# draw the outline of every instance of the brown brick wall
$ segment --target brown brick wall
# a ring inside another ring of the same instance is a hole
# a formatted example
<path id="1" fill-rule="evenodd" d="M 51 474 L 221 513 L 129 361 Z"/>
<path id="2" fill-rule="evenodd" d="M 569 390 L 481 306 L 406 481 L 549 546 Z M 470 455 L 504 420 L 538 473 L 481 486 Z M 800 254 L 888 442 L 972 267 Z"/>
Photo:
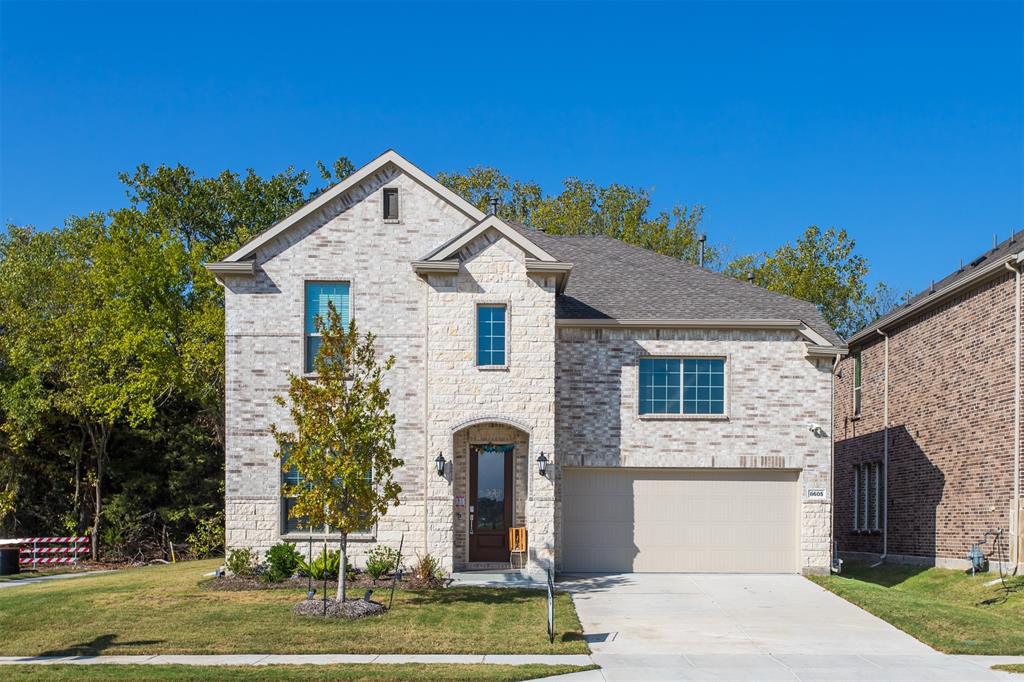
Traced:
<path id="1" fill-rule="evenodd" d="M 1013 492 L 1014 446 L 1014 277 L 1008 272 L 907 321 L 889 331 L 889 387 L 888 554 L 964 559 L 970 545 L 990 529 L 1008 529 Z M 882 460 L 884 448 L 884 339 L 881 335 L 850 348 L 862 354 L 862 409 L 860 419 L 853 418 L 853 357 L 841 360 L 842 375 L 835 378 L 835 453 L 834 534 L 841 551 L 882 552 L 882 533 L 853 533 L 852 474 L 857 463 Z"/>

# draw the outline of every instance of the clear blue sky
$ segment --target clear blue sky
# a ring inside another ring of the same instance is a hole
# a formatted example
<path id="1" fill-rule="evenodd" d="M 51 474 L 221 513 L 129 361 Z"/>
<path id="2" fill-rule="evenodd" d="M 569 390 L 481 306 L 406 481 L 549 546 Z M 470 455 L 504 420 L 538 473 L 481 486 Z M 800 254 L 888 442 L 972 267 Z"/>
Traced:
<path id="1" fill-rule="evenodd" d="M 705 230 L 736 254 L 773 248 L 813 223 L 848 228 L 880 278 L 900 288 L 919 288 L 991 245 L 1024 224 L 1024 4 L 810 3 L 427 5 L 242 4 L 3 3 L 2 7 L 2 169 L 0 218 L 19 224 L 58 225 L 67 214 L 112 207 L 124 200 L 115 174 L 140 164 L 185 163 L 203 173 L 251 167 L 264 174 L 346 154 L 358 165 L 392 147 L 431 173 L 486 163 L 554 190 L 566 175 L 651 188 L 658 208 L 677 202 L 706 205 Z"/>

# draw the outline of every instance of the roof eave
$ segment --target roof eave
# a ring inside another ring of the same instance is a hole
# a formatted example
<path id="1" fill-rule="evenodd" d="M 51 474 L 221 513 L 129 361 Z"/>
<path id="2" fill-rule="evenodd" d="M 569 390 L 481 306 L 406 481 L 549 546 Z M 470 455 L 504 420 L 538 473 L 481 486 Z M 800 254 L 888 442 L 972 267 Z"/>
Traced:
<path id="1" fill-rule="evenodd" d="M 213 274 L 219 279 L 225 276 L 255 277 L 255 262 L 250 260 L 245 261 L 229 262 L 221 261 L 204 264 L 204 268 Z"/>
<path id="2" fill-rule="evenodd" d="M 1009 254 L 967 276 L 957 280 L 909 306 L 895 310 L 851 336 L 847 343 L 849 347 L 874 335 L 876 331 L 881 331 L 915 314 L 922 312 L 962 291 L 1004 271 L 1007 264 L 1012 264 L 1018 268 L 1024 261 L 1024 251 Z"/>

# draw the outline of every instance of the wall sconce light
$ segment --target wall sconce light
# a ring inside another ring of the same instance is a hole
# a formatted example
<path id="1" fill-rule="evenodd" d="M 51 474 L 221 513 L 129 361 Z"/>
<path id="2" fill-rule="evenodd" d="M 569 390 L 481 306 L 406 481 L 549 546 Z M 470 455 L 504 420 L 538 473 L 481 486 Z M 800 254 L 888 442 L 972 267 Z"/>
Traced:
<path id="1" fill-rule="evenodd" d="M 445 475 L 445 471 L 446 461 L 441 452 L 439 451 L 437 458 L 434 460 L 436 468 L 437 474 L 442 477 Z"/>
<path id="2" fill-rule="evenodd" d="M 538 471 L 541 476 L 546 476 L 546 469 L 548 461 L 543 451 L 542 451 L 537 459 Z"/>

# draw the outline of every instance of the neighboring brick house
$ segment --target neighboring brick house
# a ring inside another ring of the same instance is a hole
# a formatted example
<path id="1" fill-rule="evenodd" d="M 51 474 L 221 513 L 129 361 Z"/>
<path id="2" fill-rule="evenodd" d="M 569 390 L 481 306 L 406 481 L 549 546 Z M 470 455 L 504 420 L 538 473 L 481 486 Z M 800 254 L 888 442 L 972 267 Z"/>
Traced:
<path id="1" fill-rule="evenodd" d="M 228 545 L 265 550 L 283 539 L 301 541 L 315 536 L 287 516 L 289 501 L 281 497 L 282 473 L 268 425 L 287 424 L 288 414 L 272 400 L 286 391 L 289 373 L 302 374 L 317 343 L 309 321 L 330 299 L 365 330 L 377 334 L 379 352 L 397 357 L 387 378 L 395 414 L 401 505 L 348 544 L 358 565 L 374 543 L 404 544 L 406 554 L 431 552 L 450 570 L 508 565 L 507 528 L 528 528 L 528 571 L 727 571 L 826 572 L 831 559 L 830 443 L 826 429 L 831 420 L 832 366 L 845 347 L 812 305 L 602 236 L 555 237 L 484 214 L 394 152 L 386 152 L 224 260 L 208 266 L 226 286 L 226 520 Z"/>
<path id="2" fill-rule="evenodd" d="M 988 530 L 1003 529 L 1003 540 L 998 549 L 991 538 L 983 548 L 993 562 L 1000 557 L 1007 564 L 1019 562 L 1020 544 L 1018 531 L 1021 505 L 1020 402 L 1021 265 L 1024 241 L 1014 238 L 1003 242 L 849 339 L 849 355 L 841 361 L 835 382 L 835 502 L 834 533 L 841 554 L 863 554 L 950 567 L 966 567 L 970 545 L 981 541 Z"/>

